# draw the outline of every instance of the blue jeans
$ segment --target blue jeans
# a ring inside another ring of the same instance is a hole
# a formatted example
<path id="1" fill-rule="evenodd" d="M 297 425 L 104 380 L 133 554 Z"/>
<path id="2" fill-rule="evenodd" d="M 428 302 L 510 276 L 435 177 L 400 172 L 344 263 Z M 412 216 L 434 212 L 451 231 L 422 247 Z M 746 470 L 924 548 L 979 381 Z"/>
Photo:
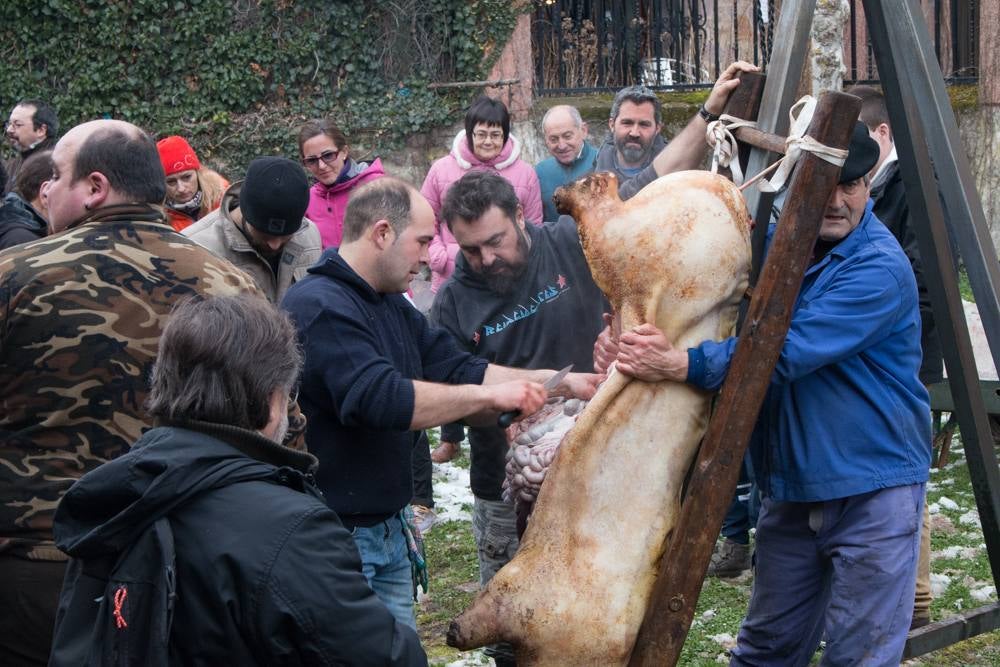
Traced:
<path id="1" fill-rule="evenodd" d="M 387 520 L 370 527 L 355 527 L 351 533 L 357 546 L 362 563 L 362 570 L 370 586 L 377 596 L 386 606 L 397 621 L 416 629 L 413 601 L 413 588 L 410 562 L 401 517 L 397 514 Z"/>
<path id="2" fill-rule="evenodd" d="M 827 643 L 820 665 L 898 666 L 911 621 L 925 484 L 889 488 L 831 501 L 811 503 L 777 502 L 764 498 L 757 526 L 755 580 L 747 616 L 742 623 L 730 666 L 800 667 L 808 664 L 825 631 Z"/>

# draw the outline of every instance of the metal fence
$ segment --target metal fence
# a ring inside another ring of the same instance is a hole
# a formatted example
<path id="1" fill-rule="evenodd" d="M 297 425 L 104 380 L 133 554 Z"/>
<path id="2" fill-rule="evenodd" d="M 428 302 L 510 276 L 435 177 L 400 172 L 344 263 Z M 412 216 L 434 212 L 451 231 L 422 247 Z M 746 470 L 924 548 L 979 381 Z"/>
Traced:
<path id="1" fill-rule="evenodd" d="M 766 67 L 774 41 L 774 30 L 783 0 L 536 0 L 533 30 L 536 94 L 551 95 L 608 91 L 638 82 L 654 88 L 678 90 L 710 87 L 726 64 L 739 58 Z M 921 0 L 942 69 L 950 81 L 975 81 L 977 77 L 978 41 L 978 0 Z M 878 78 L 867 34 L 861 0 L 851 0 L 851 18 L 845 34 L 846 83 L 873 82 Z"/>

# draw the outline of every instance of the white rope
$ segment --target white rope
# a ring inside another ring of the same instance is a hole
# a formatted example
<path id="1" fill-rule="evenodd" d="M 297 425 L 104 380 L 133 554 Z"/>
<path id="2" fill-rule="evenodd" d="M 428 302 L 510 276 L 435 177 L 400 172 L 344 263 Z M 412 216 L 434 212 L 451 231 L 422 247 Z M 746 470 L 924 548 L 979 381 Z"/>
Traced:
<path id="1" fill-rule="evenodd" d="M 711 168 L 711 173 L 717 173 L 719 166 L 730 168 L 734 182 L 738 185 L 742 183 L 744 178 L 738 157 L 738 145 L 732 131 L 741 127 L 757 127 L 756 122 L 744 120 L 723 113 L 718 120 L 708 123 L 706 134 L 706 140 L 713 149 L 713 156 Z"/>
<path id="2" fill-rule="evenodd" d="M 807 95 L 794 104 L 789 111 L 790 129 L 786 144 L 786 153 L 778 162 L 779 166 L 774 176 L 769 180 L 762 180 L 758 186 L 761 192 L 777 192 L 783 187 L 803 153 L 811 153 L 829 163 L 842 167 L 848 155 L 848 150 L 835 148 L 824 145 L 805 133 L 811 121 L 816 105 L 816 99 Z"/>

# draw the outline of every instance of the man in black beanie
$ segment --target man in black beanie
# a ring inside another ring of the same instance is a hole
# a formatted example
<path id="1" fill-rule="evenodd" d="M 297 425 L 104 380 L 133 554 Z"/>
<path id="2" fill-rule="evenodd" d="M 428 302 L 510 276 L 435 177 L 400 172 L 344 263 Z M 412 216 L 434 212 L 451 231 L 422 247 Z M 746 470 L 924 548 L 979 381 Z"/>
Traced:
<path id="1" fill-rule="evenodd" d="M 322 251 L 320 235 L 316 225 L 304 217 L 309 199 L 309 183 L 300 165 L 289 159 L 278 157 L 258 157 L 249 165 L 245 179 L 230 186 L 224 194 L 218 209 L 185 229 L 183 233 L 215 254 L 228 260 L 251 276 L 272 303 L 278 303 L 292 283 L 305 275 L 306 269 L 318 260 Z"/>
<path id="2" fill-rule="evenodd" d="M 880 153 L 863 122 L 856 124 L 838 185 L 826 201 L 821 229 L 792 314 L 791 322 L 750 442 L 750 453 L 762 498 L 756 536 L 756 564 L 753 594 L 729 665 L 807 665 L 825 632 L 824 664 L 899 665 L 911 620 L 922 511 L 930 459 L 929 398 L 917 375 L 921 364 L 919 296 L 910 263 L 898 242 L 872 211 L 868 175 Z M 716 391 L 725 379 L 738 340 L 706 341 L 689 349 L 676 349 L 656 327 L 645 324 L 620 336 L 616 370 L 646 381 L 673 380 Z"/>

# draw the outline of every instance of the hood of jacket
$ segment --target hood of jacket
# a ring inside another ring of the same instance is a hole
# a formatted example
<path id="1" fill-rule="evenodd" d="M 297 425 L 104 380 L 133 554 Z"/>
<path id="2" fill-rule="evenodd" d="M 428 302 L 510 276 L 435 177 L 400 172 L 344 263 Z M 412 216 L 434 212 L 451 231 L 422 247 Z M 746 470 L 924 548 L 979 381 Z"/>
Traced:
<path id="1" fill-rule="evenodd" d="M 346 175 L 346 179 L 327 186 L 321 182 L 314 183 L 311 190 L 320 196 L 328 197 L 338 193 L 348 191 L 362 182 L 385 174 L 380 158 L 376 158 L 372 163 L 351 161 Z"/>
<path id="2" fill-rule="evenodd" d="M 490 168 L 500 171 L 514 163 L 519 157 L 521 146 L 520 142 L 511 133 L 498 155 L 486 161 L 481 160 L 469 149 L 465 130 L 461 130 L 456 136 L 452 144 L 451 154 L 462 169 L 467 170 L 474 167 L 479 168 Z"/>
<path id="3" fill-rule="evenodd" d="M 189 500 L 207 491 L 251 480 L 270 480 L 305 492 L 313 486 L 308 482 L 318 465 L 311 454 L 284 447 L 255 432 L 225 425 L 191 421 L 174 423 L 152 429 L 143 435 L 127 453 L 100 466 L 84 476 L 65 494 L 56 512 L 54 523 L 54 538 L 59 548 L 75 558 L 91 558 L 118 552 L 137 538 L 145 528 Z"/>

